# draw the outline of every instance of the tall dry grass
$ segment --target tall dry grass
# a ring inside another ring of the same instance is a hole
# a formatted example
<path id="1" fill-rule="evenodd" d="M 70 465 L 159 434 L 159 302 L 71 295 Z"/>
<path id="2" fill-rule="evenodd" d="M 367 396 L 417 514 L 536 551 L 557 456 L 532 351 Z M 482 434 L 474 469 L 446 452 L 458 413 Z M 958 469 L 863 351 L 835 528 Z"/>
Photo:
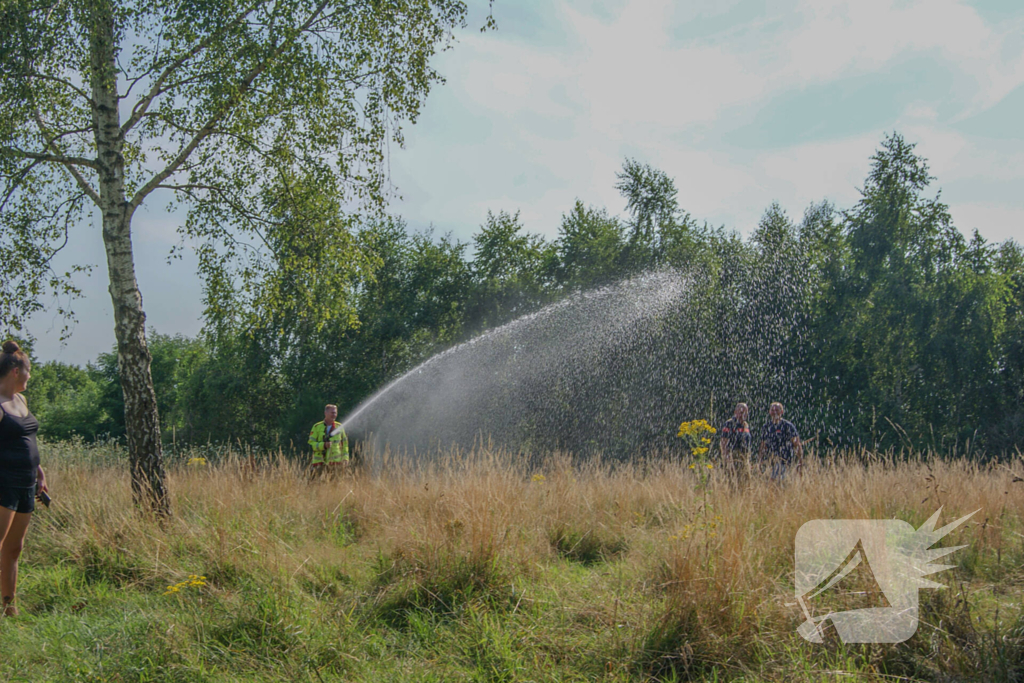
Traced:
<path id="1" fill-rule="evenodd" d="M 113 455 L 84 457 L 74 450 L 51 457 L 49 473 L 55 505 L 37 516 L 27 544 L 35 563 L 68 562 L 90 577 L 115 582 L 123 591 L 160 591 L 192 574 L 206 575 L 212 597 L 244 596 L 254 582 L 304 591 L 331 613 L 399 629 L 411 628 L 422 615 L 453 620 L 490 615 L 533 615 L 566 648 L 610 676 L 696 679 L 712 672 L 725 678 L 777 679 L 849 667 L 849 656 L 880 675 L 957 676 L 981 666 L 1010 681 L 1024 670 L 1016 624 L 1024 547 L 1024 465 L 1018 460 L 986 464 L 934 456 L 857 453 L 813 454 L 780 485 L 754 472 L 742 478 L 654 459 L 632 463 L 576 462 L 558 455 L 539 464 L 496 450 L 451 454 L 415 467 L 382 454 L 371 468 L 360 468 L 331 479 L 310 481 L 301 466 L 283 456 L 263 461 L 256 472 L 247 471 L 245 459 L 227 453 L 212 466 L 175 465 L 167 474 L 174 515 L 166 520 L 144 517 L 132 505 L 126 472 Z M 794 632 L 803 617 L 792 603 L 793 542 L 802 523 L 819 518 L 899 518 L 918 526 L 941 507 L 943 522 L 981 510 L 942 544 L 968 546 L 951 557 L 958 569 L 936 577 L 953 586 L 943 595 L 926 595 L 921 628 L 910 645 L 852 648 L 806 645 Z M 555 663 L 563 661 L 540 639 L 521 641 Z"/>

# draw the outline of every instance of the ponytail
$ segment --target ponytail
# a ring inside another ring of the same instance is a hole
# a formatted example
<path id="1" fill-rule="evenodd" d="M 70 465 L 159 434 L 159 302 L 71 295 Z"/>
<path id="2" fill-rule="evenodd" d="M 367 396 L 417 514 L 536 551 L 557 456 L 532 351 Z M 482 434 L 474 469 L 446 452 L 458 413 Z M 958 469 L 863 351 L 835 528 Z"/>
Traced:
<path id="1" fill-rule="evenodd" d="M 24 371 L 30 371 L 30 362 L 28 356 L 21 349 L 17 342 L 9 340 L 2 344 L 2 352 L 0 352 L 0 378 L 4 377 L 13 369 L 18 368 Z"/>

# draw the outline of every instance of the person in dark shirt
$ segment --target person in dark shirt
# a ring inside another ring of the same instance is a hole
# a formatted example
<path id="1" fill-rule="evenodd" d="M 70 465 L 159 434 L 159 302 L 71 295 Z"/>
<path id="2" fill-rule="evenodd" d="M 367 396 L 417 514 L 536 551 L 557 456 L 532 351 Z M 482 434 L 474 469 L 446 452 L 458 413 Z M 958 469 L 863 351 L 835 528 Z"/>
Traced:
<path id="1" fill-rule="evenodd" d="M 4 616 L 15 616 L 18 610 L 14 604 L 19 560 L 37 494 L 47 492 L 45 475 L 40 465 L 36 439 L 39 423 L 28 409 L 26 399 L 20 394 L 26 389 L 30 374 L 29 359 L 16 342 L 8 341 L 3 344 L 0 354 L 0 595 L 2 599 L 2 612 Z"/>
<path id="2" fill-rule="evenodd" d="M 747 403 L 738 403 L 735 408 L 733 417 L 724 423 L 720 429 L 719 447 L 723 466 L 729 470 L 734 469 L 738 460 L 744 462 L 749 458 L 751 446 L 751 434 L 747 420 L 749 412 Z"/>
<path id="3" fill-rule="evenodd" d="M 802 445 L 795 424 L 783 419 L 784 408 L 781 403 L 775 402 L 769 406 L 769 421 L 762 427 L 759 454 L 762 464 L 769 464 L 771 480 L 779 480 L 784 476 L 788 467 L 795 457 L 799 459 L 803 455 Z"/>

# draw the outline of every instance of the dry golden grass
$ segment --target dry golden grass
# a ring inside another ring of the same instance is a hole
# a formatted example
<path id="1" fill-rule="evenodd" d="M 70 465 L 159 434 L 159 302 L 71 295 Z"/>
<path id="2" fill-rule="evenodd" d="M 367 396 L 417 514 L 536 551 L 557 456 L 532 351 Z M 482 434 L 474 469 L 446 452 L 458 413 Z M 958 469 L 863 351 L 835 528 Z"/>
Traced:
<path id="1" fill-rule="evenodd" d="M 278 456 L 251 473 L 230 453 L 209 466 L 174 465 L 167 476 L 174 514 L 169 520 L 149 519 L 134 509 L 124 468 L 84 463 L 73 451 L 51 459 L 49 471 L 55 507 L 38 515 L 28 541 L 29 572 L 57 559 L 74 565 L 90 580 L 113 582 L 121 591 L 155 593 L 196 573 L 207 577 L 207 600 L 236 606 L 257 581 L 313 597 L 317 618 L 360 618 L 383 629 L 413 630 L 423 615 L 502 633 L 517 628 L 508 656 L 621 680 L 704 676 L 756 680 L 816 680 L 819 672 L 857 665 L 865 676 L 901 675 L 956 680 L 972 667 L 1003 658 L 999 671 L 1024 672 L 1016 624 L 1024 525 L 1024 465 L 1018 460 L 987 464 L 933 457 L 838 453 L 807 457 L 807 464 L 778 485 L 755 473 L 741 480 L 713 470 L 705 478 L 682 462 L 574 463 L 556 456 L 534 469 L 510 454 L 489 451 L 447 456 L 415 468 L 383 456 L 373 465 L 326 480 L 311 481 L 296 463 Z M 793 541 L 802 523 L 817 518 L 899 518 L 918 526 L 941 506 L 943 522 L 982 510 L 942 544 L 969 546 L 952 557 L 957 569 L 935 577 L 954 586 L 946 597 L 926 597 L 922 628 L 909 644 L 856 649 L 805 644 L 794 632 L 802 617 L 792 603 Z M 997 656 L 985 644 L 990 636 L 1004 644 Z"/>

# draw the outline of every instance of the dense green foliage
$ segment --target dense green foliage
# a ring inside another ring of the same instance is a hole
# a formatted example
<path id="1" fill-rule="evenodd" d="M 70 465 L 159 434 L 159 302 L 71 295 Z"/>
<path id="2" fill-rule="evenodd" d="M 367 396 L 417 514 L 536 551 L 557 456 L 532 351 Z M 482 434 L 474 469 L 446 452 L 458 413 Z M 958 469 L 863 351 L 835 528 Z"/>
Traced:
<path id="1" fill-rule="evenodd" d="M 343 415 L 386 383 L 439 350 L 577 291 L 655 268 L 672 267 L 695 273 L 705 307 L 692 313 L 703 333 L 701 348 L 680 350 L 679 363 L 705 363 L 717 382 L 712 417 L 721 417 L 735 400 L 788 400 L 805 433 L 880 446 L 964 447 L 968 439 L 994 453 L 1024 445 L 1024 253 L 1017 243 L 988 244 L 976 233 L 968 240 L 954 226 L 946 206 L 926 192 L 932 179 L 926 162 L 900 135 L 887 136 L 874 157 L 858 203 L 844 212 L 824 202 L 810 206 L 797 224 L 777 205 L 770 206 L 749 239 L 699 223 L 678 207 L 674 182 L 661 171 L 627 159 L 616 185 L 628 204 L 624 219 L 579 201 L 565 213 L 554 241 L 527 232 L 516 213 L 490 213 L 470 245 L 437 235 L 410 232 L 399 218 L 353 223 L 337 218 L 338 242 L 358 267 L 345 269 L 343 279 L 309 277 L 339 266 L 335 261 L 289 269 L 287 258 L 259 277 L 246 297 L 228 296 L 208 285 L 208 330 L 199 341 L 155 335 L 153 372 L 166 436 L 196 442 L 230 440 L 267 446 L 299 439 L 327 401 L 338 403 Z M 122 434 L 114 357 L 105 355 L 86 370 L 44 363 L 30 389 L 50 436 Z M 308 258 L 338 259 L 336 252 L 301 243 L 302 232 L 282 230 L 279 238 Z M 317 315 L 317 307 L 334 309 L 346 315 Z M 764 388 L 765 396 L 749 394 L 751 384 Z"/>
<path id="2" fill-rule="evenodd" d="M 133 214 L 157 190 L 188 207 L 188 219 L 181 232 L 199 244 L 200 269 L 215 291 L 226 286 L 240 299 L 271 309 L 286 295 L 289 306 L 299 307 L 318 291 L 315 285 L 342 284 L 355 261 L 350 254 L 314 282 L 309 272 L 292 287 L 274 280 L 277 272 L 295 273 L 308 263 L 301 250 L 318 244 L 346 248 L 339 205 L 380 208 L 386 196 L 385 154 L 388 144 L 403 144 L 403 124 L 416 121 L 432 85 L 442 79 L 432 64 L 434 55 L 452 44 L 455 29 L 465 26 L 466 4 L 458 0 L 373 0 L 345 2 L 294 0 L 171 5 L 141 1 L 84 0 L 51 4 L 17 0 L 0 5 L 0 176 L 0 226 L 6 238 L 0 245 L 0 315 L 7 330 L 21 331 L 26 316 L 42 309 L 48 294 L 60 296 L 62 316 L 73 316 L 67 302 L 79 294 L 68 273 L 55 272 L 50 261 L 91 211 L 130 226 Z M 108 202 L 125 203 L 127 210 L 115 213 Z M 226 302 L 211 300 L 211 309 Z"/>

